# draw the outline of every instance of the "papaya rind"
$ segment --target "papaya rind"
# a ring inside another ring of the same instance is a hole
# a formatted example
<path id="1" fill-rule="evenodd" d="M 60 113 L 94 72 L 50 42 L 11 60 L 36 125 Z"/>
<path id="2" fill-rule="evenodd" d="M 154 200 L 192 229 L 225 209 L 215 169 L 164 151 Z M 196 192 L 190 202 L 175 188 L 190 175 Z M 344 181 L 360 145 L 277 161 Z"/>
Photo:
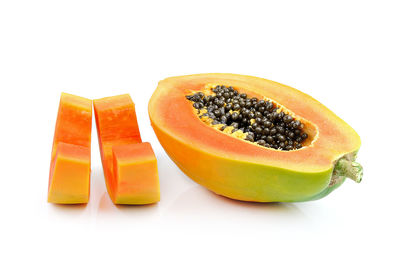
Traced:
<path id="1" fill-rule="evenodd" d="M 175 139 L 153 125 L 157 137 L 163 147 L 169 156 L 186 175 L 201 185 L 216 193 L 233 199 L 245 201 L 268 202 L 286 202 L 305 201 L 319 194 L 326 189 L 329 185 L 333 169 L 333 167 L 325 171 L 317 172 L 305 172 L 288 170 L 271 166 L 229 159 L 213 155 Z M 173 149 L 180 149 L 179 153 Z"/>

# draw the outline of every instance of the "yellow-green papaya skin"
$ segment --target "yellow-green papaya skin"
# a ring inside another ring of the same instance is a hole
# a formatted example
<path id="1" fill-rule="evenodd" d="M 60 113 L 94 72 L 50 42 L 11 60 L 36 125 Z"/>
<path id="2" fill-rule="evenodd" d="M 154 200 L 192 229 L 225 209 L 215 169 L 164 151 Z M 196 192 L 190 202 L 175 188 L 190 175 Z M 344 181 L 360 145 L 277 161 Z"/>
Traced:
<path id="1" fill-rule="evenodd" d="M 185 174 L 196 182 L 217 194 L 225 196 L 233 199 L 245 201 L 268 202 L 288 202 L 305 201 L 319 198 L 312 198 L 329 188 L 333 167 L 326 171 L 315 173 L 307 173 L 296 171 L 291 171 L 259 164 L 245 163 L 212 155 L 193 146 L 179 141 L 165 133 L 154 125 L 153 128 L 159 141 L 168 155 Z"/>
<path id="2" fill-rule="evenodd" d="M 347 176 L 360 183 L 362 176 L 362 167 L 354 161 L 361 144 L 358 134 L 347 124 L 315 99 L 293 88 L 272 81 L 249 76 L 230 74 L 197 74 L 193 75 L 168 78 L 160 82 L 149 103 L 149 115 L 152 126 L 159 141 L 169 156 L 186 175 L 201 185 L 217 194 L 237 200 L 260 202 L 296 202 L 320 199 L 326 196 L 341 185 Z M 298 117 L 307 121 L 309 130 L 314 132 L 309 144 L 299 150 L 285 152 L 261 147 L 224 133 L 202 122 L 185 96 L 215 84 L 228 85 L 244 91 L 252 96 L 269 98 L 284 106 Z"/>
<path id="3" fill-rule="evenodd" d="M 346 155 L 339 160 L 345 162 L 346 165 L 350 164 L 351 169 L 343 172 L 340 168 L 340 162 L 336 162 L 334 165 L 333 171 L 329 185 L 323 190 L 319 193 L 308 198 L 304 201 L 317 200 L 323 198 L 342 185 L 346 179 L 348 177 L 358 183 L 361 182 L 363 175 L 363 169 L 361 165 L 355 161 L 357 154 L 358 150 L 354 152 Z"/>

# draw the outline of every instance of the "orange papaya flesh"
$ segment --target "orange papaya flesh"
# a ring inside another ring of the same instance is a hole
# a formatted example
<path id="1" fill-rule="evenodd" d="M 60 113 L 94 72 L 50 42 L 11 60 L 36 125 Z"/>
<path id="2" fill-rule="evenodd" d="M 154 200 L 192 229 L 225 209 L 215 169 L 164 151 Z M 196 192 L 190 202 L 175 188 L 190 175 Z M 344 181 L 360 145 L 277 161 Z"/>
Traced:
<path id="1" fill-rule="evenodd" d="M 52 151 L 48 191 L 48 202 L 64 204 L 70 204 L 87 203 L 89 199 L 90 187 L 90 156 L 91 136 L 92 114 L 92 101 L 88 99 L 64 93 L 61 96 L 56 125 Z"/>
<path id="2" fill-rule="evenodd" d="M 230 74 L 198 74 L 168 78 L 160 82 L 149 103 L 149 114 L 152 126 L 161 144 L 174 162 L 193 180 L 218 194 L 238 200 L 266 202 L 279 201 L 302 201 L 320 198 L 339 186 L 347 176 L 360 182 L 363 169 L 354 161 L 360 145 L 360 139 L 357 133 L 347 124 L 326 107 L 311 97 L 291 87 L 264 79 L 249 76 Z M 219 126 L 199 118 L 199 112 L 186 97 L 198 92 L 209 94 L 216 85 L 232 86 L 240 92 L 259 99 L 270 100 L 296 119 L 300 120 L 304 125 L 304 129 L 309 135 L 302 148 L 290 151 L 284 151 L 263 147 L 243 139 L 246 134 L 226 132 L 219 130 Z"/>
<path id="3" fill-rule="evenodd" d="M 142 143 L 135 110 L 135 106 L 128 94 L 93 100 L 97 131 L 105 179 L 108 192 L 111 199 L 115 204 L 147 204 L 159 201 L 160 194 L 156 159 L 149 143 Z M 148 160 L 151 156 L 151 162 Z"/>
<path id="4" fill-rule="evenodd" d="M 118 194 L 118 198 L 116 198 L 116 202 L 120 204 L 147 204 L 159 201 L 160 197 L 157 164 L 157 160 L 150 144 L 151 143 L 144 142 L 144 143 L 124 145 L 117 145 L 112 147 L 113 155 L 113 160 L 114 176 L 118 184 L 116 193 Z"/>
<path id="5" fill-rule="evenodd" d="M 87 147 L 59 142 L 57 148 L 55 157 L 52 164 L 50 176 L 51 181 L 49 190 L 48 199 L 49 202 L 66 204 L 83 203 L 87 203 L 89 199 L 90 173 L 90 149 Z"/>

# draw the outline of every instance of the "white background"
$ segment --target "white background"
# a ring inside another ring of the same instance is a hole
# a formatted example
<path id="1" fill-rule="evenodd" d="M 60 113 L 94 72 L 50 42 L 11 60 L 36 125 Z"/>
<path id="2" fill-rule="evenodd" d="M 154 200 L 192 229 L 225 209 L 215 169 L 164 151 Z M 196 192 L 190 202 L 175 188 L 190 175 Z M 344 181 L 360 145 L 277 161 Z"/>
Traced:
<path id="1" fill-rule="evenodd" d="M 399 139 L 400 125 L 398 121 L 400 60 L 399 28 L 400 24 L 398 1 L 248 1 L 102 1 L 81 1 L 0 1 L 0 138 L 1 144 L 0 269 L 320 269 L 399 269 L 400 214 Z M 350 180 L 326 198 L 313 202 L 264 204 L 238 202 L 215 195 L 188 179 L 166 155 L 151 129 L 147 111 L 147 103 L 159 80 L 171 76 L 205 72 L 226 72 L 253 75 L 277 81 L 304 91 L 323 103 L 350 124 L 362 136 L 362 146 L 357 160 L 365 166 L 365 178 L 359 185 Z M 113 206 L 106 192 L 96 137 L 93 131 L 92 150 L 92 181 L 90 202 L 85 206 L 57 206 L 46 202 L 51 147 L 59 99 L 61 90 L 93 99 L 129 92 L 136 104 L 142 138 L 152 144 L 158 159 L 162 199 L 157 205 L 129 207 Z"/>

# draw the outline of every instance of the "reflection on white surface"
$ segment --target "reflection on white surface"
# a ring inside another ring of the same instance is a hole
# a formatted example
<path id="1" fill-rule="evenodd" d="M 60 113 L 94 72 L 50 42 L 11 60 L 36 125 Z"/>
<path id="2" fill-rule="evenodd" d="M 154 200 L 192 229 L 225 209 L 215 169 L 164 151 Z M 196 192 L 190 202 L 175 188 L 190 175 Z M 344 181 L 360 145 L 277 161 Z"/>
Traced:
<path id="1" fill-rule="evenodd" d="M 53 214 L 63 218 L 77 217 L 82 221 L 94 222 L 99 224 L 118 223 L 122 221 L 126 224 L 141 224 L 151 226 L 155 224 L 159 224 L 165 227 L 185 229 L 185 224 L 198 226 L 202 224 L 207 227 L 210 222 L 213 226 L 243 224 L 249 223 L 253 226 L 272 227 L 286 226 L 288 221 L 297 223 L 301 225 L 308 226 L 311 222 L 296 204 L 288 203 L 261 203 L 237 201 L 216 194 L 195 183 L 181 172 L 163 152 L 159 157 L 159 168 L 161 187 L 161 201 L 155 204 L 145 205 L 114 205 L 108 195 L 105 185 L 102 167 L 95 167 L 92 172 L 90 202 L 86 205 L 57 205 L 51 206 Z"/>
<path id="2" fill-rule="evenodd" d="M 168 208 L 165 214 L 170 214 L 180 216 L 185 216 L 198 215 L 202 216 L 206 215 L 210 216 L 211 214 L 215 218 L 225 218 L 231 216 L 236 217 L 239 212 L 242 215 L 259 215 L 263 217 L 273 214 L 282 215 L 302 215 L 301 211 L 293 204 L 277 203 L 262 203 L 238 201 L 218 195 L 210 191 L 199 185 L 196 185 L 181 193 Z"/>

